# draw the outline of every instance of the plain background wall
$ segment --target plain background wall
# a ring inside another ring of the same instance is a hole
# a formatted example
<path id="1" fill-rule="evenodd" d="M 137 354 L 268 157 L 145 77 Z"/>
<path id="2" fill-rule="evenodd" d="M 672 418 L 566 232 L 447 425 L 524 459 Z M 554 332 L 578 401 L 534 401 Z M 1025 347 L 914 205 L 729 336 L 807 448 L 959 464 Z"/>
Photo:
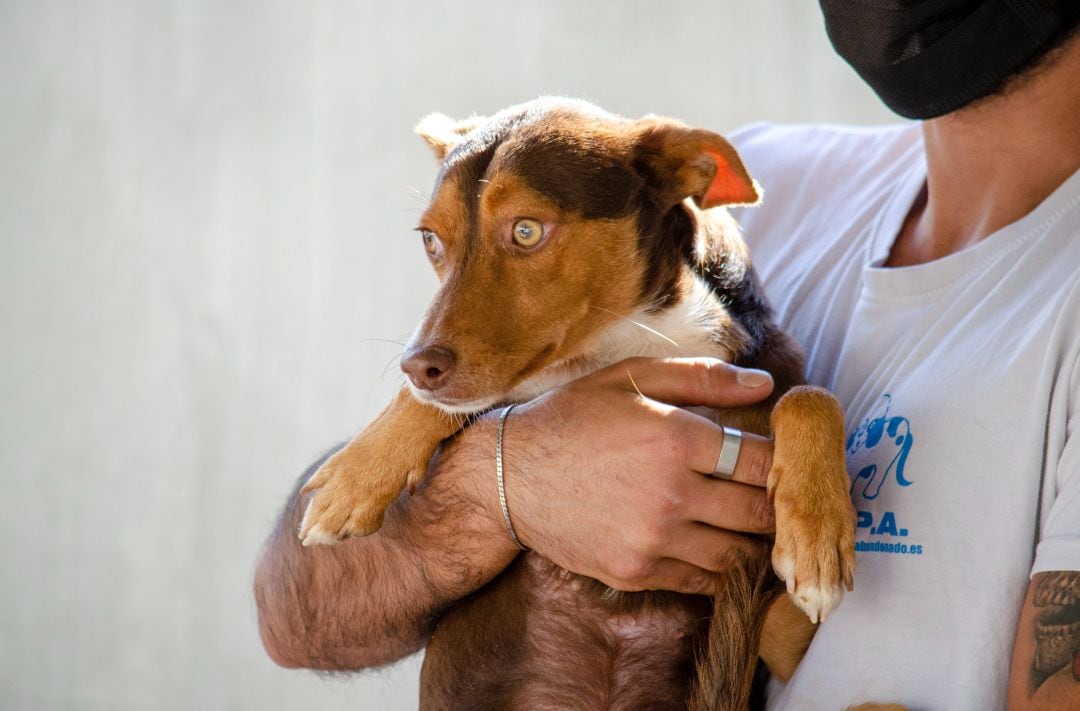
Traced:
<path id="1" fill-rule="evenodd" d="M 547 93 L 583 97 L 626 116 L 658 112 L 722 131 L 752 120 L 878 122 L 892 119 L 829 48 L 813 0 L 642 2 L 339 2 L 163 0 L 70 2 L 0 0 L 0 637 L 0 707 L 7 709 L 406 709 L 416 706 L 417 657 L 386 670 L 340 680 L 276 668 L 261 652 L 249 584 L 259 547 L 295 478 L 325 447 L 349 435 L 377 411 L 400 380 L 393 361 L 435 287 L 413 225 L 436 171 L 431 155 L 411 131 L 416 119 L 435 109 L 457 116 L 488 112 Z"/>

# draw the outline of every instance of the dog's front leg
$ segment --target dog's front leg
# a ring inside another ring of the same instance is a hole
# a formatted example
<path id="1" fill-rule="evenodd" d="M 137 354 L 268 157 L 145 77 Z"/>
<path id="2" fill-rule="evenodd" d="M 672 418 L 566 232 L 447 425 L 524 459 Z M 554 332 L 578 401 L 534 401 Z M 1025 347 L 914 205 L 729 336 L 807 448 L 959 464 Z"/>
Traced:
<path id="1" fill-rule="evenodd" d="M 431 457 L 440 442 L 461 429 L 461 419 L 418 401 L 404 386 L 373 422 L 324 463 L 301 490 L 301 496 L 315 491 L 308 505 L 299 534 L 304 545 L 335 543 L 347 537 L 369 535 L 381 527 L 385 511 L 404 488 L 414 489 L 425 474 Z"/>
<path id="2" fill-rule="evenodd" d="M 776 534 L 772 557 L 774 571 L 785 581 L 793 602 L 804 611 L 812 623 L 818 623 L 839 603 L 845 588 L 851 590 L 855 565 L 854 552 L 854 511 L 850 499 L 845 465 L 843 412 L 833 396 L 821 388 L 798 385 L 783 396 L 773 410 L 771 417 L 775 442 L 773 462 L 767 485 L 776 510 Z"/>

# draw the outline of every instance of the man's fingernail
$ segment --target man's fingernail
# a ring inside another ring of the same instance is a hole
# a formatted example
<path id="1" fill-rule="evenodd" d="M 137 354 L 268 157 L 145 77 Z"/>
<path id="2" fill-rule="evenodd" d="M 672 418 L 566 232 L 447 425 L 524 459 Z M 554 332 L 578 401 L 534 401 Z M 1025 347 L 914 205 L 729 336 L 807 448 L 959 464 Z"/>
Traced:
<path id="1" fill-rule="evenodd" d="M 754 388 L 759 387 L 771 381 L 771 375 L 765 371 L 754 369 L 739 369 L 736 374 L 737 381 L 744 386 Z"/>

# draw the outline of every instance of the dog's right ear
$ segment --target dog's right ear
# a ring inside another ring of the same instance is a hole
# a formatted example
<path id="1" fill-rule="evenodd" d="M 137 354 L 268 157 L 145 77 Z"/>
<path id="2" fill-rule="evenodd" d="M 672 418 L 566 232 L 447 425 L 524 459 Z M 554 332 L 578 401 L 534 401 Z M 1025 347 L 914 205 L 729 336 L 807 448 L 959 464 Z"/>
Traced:
<path id="1" fill-rule="evenodd" d="M 440 162 L 475 128 L 484 121 L 483 117 L 475 116 L 459 121 L 453 119 L 441 113 L 433 113 L 421 119 L 414 131 L 423 138 L 431 148 Z"/>

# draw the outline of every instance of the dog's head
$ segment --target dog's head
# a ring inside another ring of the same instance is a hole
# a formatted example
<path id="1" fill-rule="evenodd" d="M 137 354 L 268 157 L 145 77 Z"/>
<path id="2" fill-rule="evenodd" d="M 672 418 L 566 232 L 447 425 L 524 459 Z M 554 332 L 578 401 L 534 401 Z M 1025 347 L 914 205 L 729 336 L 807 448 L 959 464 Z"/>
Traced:
<path id="1" fill-rule="evenodd" d="M 731 145 L 719 135 L 653 116 L 635 122 L 609 115 L 584 102 L 543 99 L 508 109 L 494 116 L 457 122 L 439 114 L 425 118 L 416 129 L 442 161 L 434 194 L 418 225 L 423 244 L 442 284 L 404 354 L 402 365 L 418 398 L 451 412 L 478 412 L 498 402 L 522 382 L 544 370 L 581 357 L 586 344 L 615 321 L 643 308 L 661 309 L 678 299 L 688 259 L 702 249 L 688 197 L 700 208 L 757 202 L 759 193 Z"/>

